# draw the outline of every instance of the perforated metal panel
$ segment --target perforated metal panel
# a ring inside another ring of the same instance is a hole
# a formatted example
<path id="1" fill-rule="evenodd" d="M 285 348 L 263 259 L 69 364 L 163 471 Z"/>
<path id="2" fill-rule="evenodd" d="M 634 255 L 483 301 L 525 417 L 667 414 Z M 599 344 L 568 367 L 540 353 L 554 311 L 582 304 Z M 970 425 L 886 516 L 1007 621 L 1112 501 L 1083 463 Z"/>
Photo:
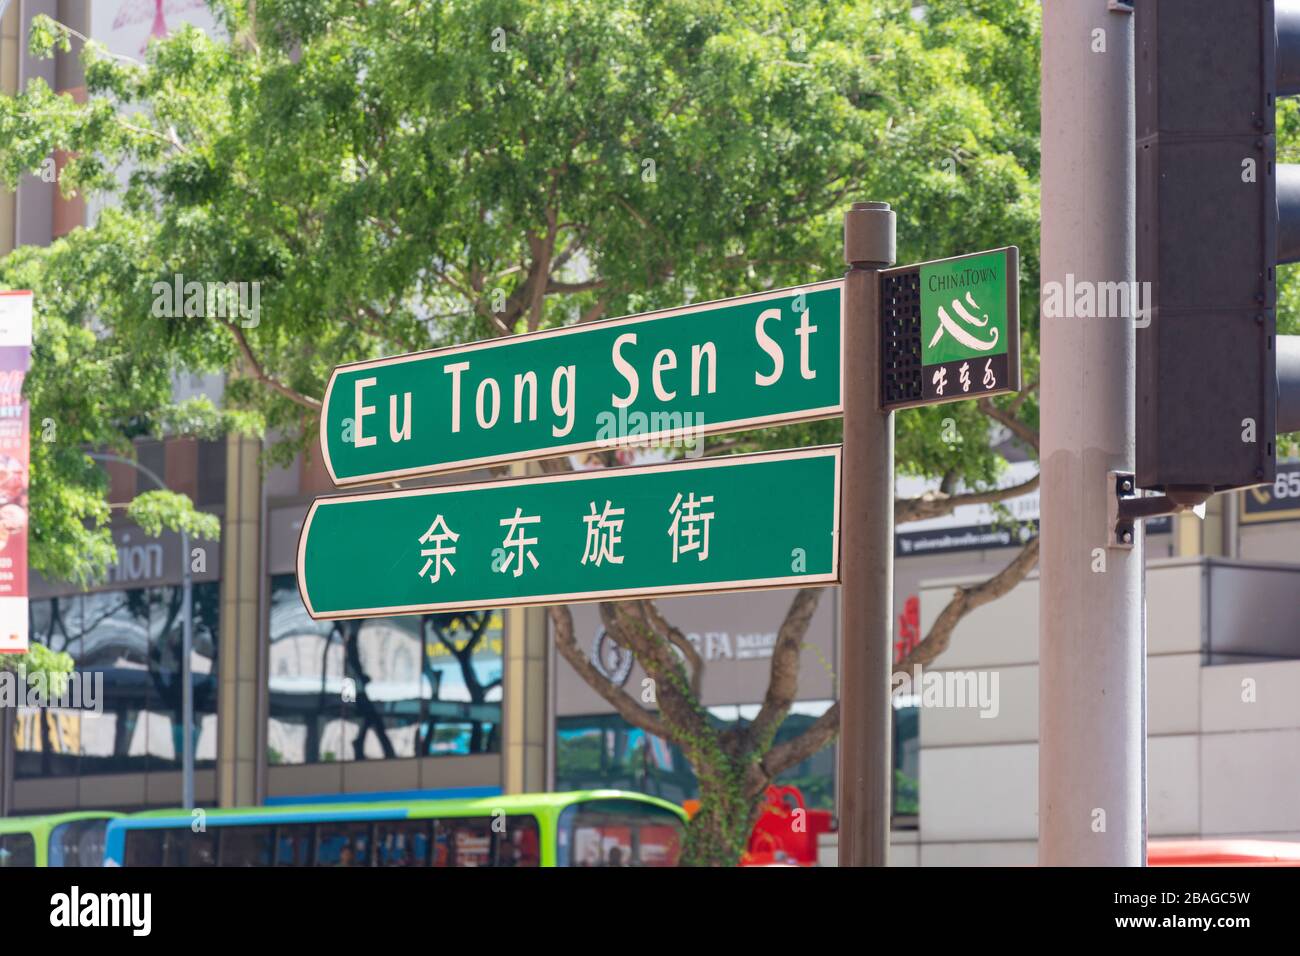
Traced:
<path id="1" fill-rule="evenodd" d="M 921 335 L 921 309 L 919 268 L 915 267 L 909 270 L 882 275 L 880 284 L 881 306 L 881 403 L 884 408 L 917 402 L 923 398 Z"/>

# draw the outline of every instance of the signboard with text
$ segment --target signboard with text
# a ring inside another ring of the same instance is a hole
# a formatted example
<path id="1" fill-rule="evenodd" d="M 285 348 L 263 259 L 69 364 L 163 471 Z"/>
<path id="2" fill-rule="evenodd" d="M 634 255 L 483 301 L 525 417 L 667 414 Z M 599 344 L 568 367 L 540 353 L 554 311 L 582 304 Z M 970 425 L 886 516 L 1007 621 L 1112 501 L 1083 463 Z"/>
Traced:
<path id="1" fill-rule="evenodd" d="M 29 646 L 28 597 L 28 554 L 29 406 L 23 395 L 23 386 L 30 362 L 32 335 L 33 298 L 31 291 L 0 292 L 0 653 L 25 653 Z"/>
<path id="2" fill-rule="evenodd" d="M 838 280 L 343 366 L 333 371 L 319 424 L 323 459 L 333 482 L 341 486 L 438 473 L 636 443 L 685 442 L 721 432 L 842 415 L 841 349 L 843 282 Z"/>
<path id="3" fill-rule="evenodd" d="M 303 604 L 315 619 L 420 613 L 838 583 L 840 448 L 827 447 L 448 486 L 318 498 L 309 511 L 299 540 L 297 578 Z"/>
<path id="4" fill-rule="evenodd" d="M 1240 521 L 1244 524 L 1294 520 L 1300 519 L 1300 462 L 1277 463 L 1276 477 L 1273 482 L 1244 489 L 1239 492 L 1241 498 Z"/>
<path id="5" fill-rule="evenodd" d="M 902 408 L 973 399 L 1020 390 L 1018 306 L 1019 296 L 1018 249 L 1006 248 L 932 261 L 881 271 L 882 354 L 881 403 L 883 408 Z"/>

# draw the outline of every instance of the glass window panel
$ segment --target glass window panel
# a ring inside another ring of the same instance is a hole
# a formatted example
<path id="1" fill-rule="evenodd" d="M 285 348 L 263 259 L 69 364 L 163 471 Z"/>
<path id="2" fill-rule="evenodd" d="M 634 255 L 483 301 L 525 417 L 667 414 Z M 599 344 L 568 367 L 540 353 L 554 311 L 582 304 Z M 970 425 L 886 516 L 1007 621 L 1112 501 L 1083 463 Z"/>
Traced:
<path id="1" fill-rule="evenodd" d="M 340 724 L 344 711 L 345 646 L 340 633 L 334 623 L 312 621 L 302 604 L 293 574 L 273 576 L 270 593 L 269 704 L 267 756 L 269 765 L 308 764 L 344 760 L 345 743 L 356 736 Z"/>
<path id="2" fill-rule="evenodd" d="M 384 867 L 428 866 L 430 849 L 430 823 L 426 820 L 415 821 L 383 822 L 376 824 L 376 865 Z"/>
<path id="3" fill-rule="evenodd" d="M 422 694 L 425 699 L 425 723 L 419 742 L 422 756 L 499 752 L 499 730 L 501 717 L 503 616 L 500 611 L 475 611 L 424 615 L 419 619 L 423 638 Z"/>
<path id="4" fill-rule="evenodd" d="M 487 818 L 475 818 L 471 819 L 456 819 L 447 821 L 451 832 L 452 865 L 458 867 L 483 867 L 490 866 L 492 861 L 492 841 L 491 820 Z"/>
<path id="5" fill-rule="evenodd" d="M 273 840 L 273 829 L 269 826 L 225 826 L 220 828 L 220 866 L 227 867 L 269 866 L 272 860 Z"/>
<path id="6" fill-rule="evenodd" d="M 316 866 L 362 867 L 370 865 L 371 834 L 372 824 L 368 822 L 331 822 L 318 825 L 315 862 Z"/>
<path id="7" fill-rule="evenodd" d="M 310 864 L 314 835 L 312 825 L 308 824 L 277 825 L 275 832 L 276 857 L 275 862 L 277 866 L 306 866 Z"/>
<path id="8" fill-rule="evenodd" d="M 625 800 L 588 800 L 566 808 L 561 815 L 558 866 L 675 866 L 680 856 L 684 827 L 679 818 L 667 809 Z"/>
<path id="9" fill-rule="evenodd" d="M 19 779 L 37 777 L 74 775 L 79 772 L 84 715 L 72 709 L 18 708 L 14 727 L 14 776 Z M 36 600 L 29 602 L 29 625 L 32 640 L 57 651 L 69 653 L 76 662 L 81 649 L 81 602 L 78 596 Z"/>
<path id="10" fill-rule="evenodd" d="M 163 865 L 163 848 L 166 830 L 158 829 L 148 829 L 146 830 L 128 830 L 125 835 L 125 867 L 143 866 L 155 867 Z"/>
<path id="11" fill-rule="evenodd" d="M 417 756 L 417 737 L 421 722 L 421 642 L 418 618 L 378 618 L 341 623 L 339 630 L 344 643 L 347 678 L 351 681 L 344 699 L 345 711 L 354 734 L 349 743 L 349 759 L 390 759 Z"/>
<path id="12" fill-rule="evenodd" d="M 505 833 L 496 835 L 496 865 L 504 867 L 540 867 L 540 835 L 537 820 L 531 816 L 507 816 Z"/>
<path id="13" fill-rule="evenodd" d="M 0 868 L 36 867 L 36 850 L 35 841 L 32 835 L 24 833 L 0 835 Z"/>
<path id="14" fill-rule="evenodd" d="M 216 866 L 218 855 L 218 837 L 216 829 L 204 832 L 193 832 L 187 829 L 168 829 L 163 831 L 162 852 L 162 867 L 199 867 Z"/>
<path id="15" fill-rule="evenodd" d="M 268 720 L 267 763 L 275 765 L 500 752 L 502 619 L 499 612 L 363 619 L 336 623 L 312 621 L 302 605 L 293 575 L 276 575 L 271 580 L 270 714 Z"/>
<path id="16" fill-rule="evenodd" d="M 449 867 L 453 865 L 452 844 L 452 830 L 449 821 L 434 821 L 433 828 L 432 855 L 430 865 L 436 867 Z"/>
<path id="17" fill-rule="evenodd" d="M 179 770 L 181 766 L 182 738 L 182 687 L 181 676 L 182 626 L 182 588 L 165 586 L 142 589 L 149 619 L 149 682 L 146 739 L 150 770 Z"/>
<path id="18" fill-rule="evenodd" d="M 60 824 L 51 831 L 49 849 L 49 865 L 53 867 L 97 867 L 102 865 L 107 819 L 87 819 Z"/>
<path id="19" fill-rule="evenodd" d="M 142 771 L 146 769 L 148 757 L 147 712 L 150 698 L 149 641 L 150 600 L 144 588 L 128 591 L 108 591 L 84 595 L 81 600 L 81 655 L 77 662 L 78 670 L 87 673 L 101 672 L 103 676 L 103 715 L 83 722 L 80 772 L 84 774 Z"/>

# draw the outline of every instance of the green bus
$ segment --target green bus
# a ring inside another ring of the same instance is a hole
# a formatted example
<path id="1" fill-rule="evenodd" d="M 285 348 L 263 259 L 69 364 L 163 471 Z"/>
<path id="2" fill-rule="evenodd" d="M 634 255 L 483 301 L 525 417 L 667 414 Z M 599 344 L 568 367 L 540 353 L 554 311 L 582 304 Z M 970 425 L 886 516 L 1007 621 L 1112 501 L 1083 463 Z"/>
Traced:
<path id="1" fill-rule="evenodd" d="M 440 800 L 261 807 L 188 812 L 175 810 L 142 812 L 110 821 L 106 832 L 104 866 L 324 866 L 397 867 L 676 866 L 680 857 L 687 816 L 680 806 L 639 793 L 610 790 L 585 791 Z"/>
<path id="2" fill-rule="evenodd" d="M 103 865 L 106 830 L 108 822 L 121 814 L 103 811 L 92 811 L 39 816 L 0 818 L 0 868 L 45 866 L 94 867 Z"/>

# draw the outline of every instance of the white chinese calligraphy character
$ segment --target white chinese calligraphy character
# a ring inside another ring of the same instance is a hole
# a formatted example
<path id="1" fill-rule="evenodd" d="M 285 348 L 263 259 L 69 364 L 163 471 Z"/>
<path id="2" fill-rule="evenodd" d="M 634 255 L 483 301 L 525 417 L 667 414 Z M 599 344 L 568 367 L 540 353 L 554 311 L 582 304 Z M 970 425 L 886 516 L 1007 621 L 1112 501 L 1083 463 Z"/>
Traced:
<path id="1" fill-rule="evenodd" d="M 986 389 L 993 388 L 996 384 L 996 377 L 991 367 L 992 359 L 986 360 L 983 378 L 983 384 Z"/>
<path id="2" fill-rule="evenodd" d="M 589 559 L 598 567 L 605 559 L 614 564 L 623 564 L 624 556 L 614 554 L 614 547 L 621 542 L 621 530 L 624 522 L 623 517 L 625 508 L 612 508 L 612 503 L 607 500 L 602 512 L 597 512 L 595 502 L 590 502 L 591 513 L 583 518 L 587 526 L 587 537 L 581 564 L 587 564 Z"/>
<path id="3" fill-rule="evenodd" d="M 955 322 L 944 307 L 940 306 L 936 312 L 939 323 L 929 344 L 929 348 L 933 349 L 947 332 L 961 344 L 971 349 L 987 352 L 996 346 L 999 336 L 998 327 L 990 327 L 991 340 L 984 341 L 971 334 Z M 967 309 L 967 304 L 978 313 L 983 308 L 977 303 L 968 290 L 965 296 L 965 304 L 958 298 L 954 298 L 951 303 L 952 309 L 962 321 L 972 326 L 983 328 L 988 326 L 989 318 L 987 312 L 981 316 L 974 314 Z"/>
<path id="4" fill-rule="evenodd" d="M 459 535 L 449 529 L 442 514 L 438 514 L 429 528 L 419 539 L 420 544 L 427 544 L 432 540 L 434 547 L 421 550 L 421 556 L 427 559 L 419 574 L 423 578 L 428 572 L 431 565 L 434 569 L 430 579 L 432 583 L 438 583 L 444 565 L 450 575 L 455 575 L 455 569 L 447 556 L 456 554 L 456 547 L 443 544 L 449 540 L 453 542 L 458 541 Z"/>
<path id="5" fill-rule="evenodd" d="M 971 382 L 969 370 L 969 362 L 963 362 L 959 369 L 960 375 L 960 381 L 963 392 L 968 392 L 970 387 Z"/>
<path id="6" fill-rule="evenodd" d="M 944 393 L 944 388 L 946 384 L 947 372 L 947 368 L 940 367 L 933 373 L 932 380 L 932 384 L 936 385 L 936 394 L 942 396 Z"/>
<path id="7" fill-rule="evenodd" d="M 510 568 L 511 562 L 518 559 L 512 575 L 518 577 L 522 575 L 525 560 L 529 561 L 535 570 L 538 566 L 538 561 L 529 547 L 538 544 L 538 538 L 530 538 L 525 535 L 522 525 L 541 523 L 541 516 L 522 516 L 522 509 L 517 507 L 515 516 L 499 520 L 500 526 L 510 528 L 503 542 L 503 547 L 516 549 L 507 554 L 501 568 L 503 573 Z"/>
<path id="8" fill-rule="evenodd" d="M 713 502 L 714 496 L 704 496 L 698 499 L 692 491 L 684 502 L 682 494 L 677 494 L 669 510 L 673 518 L 668 534 L 673 538 L 673 562 L 677 563 L 680 552 L 698 551 L 698 560 L 703 561 L 708 558 L 709 546 L 709 525 L 714 516 L 713 512 L 699 513 L 699 507 Z"/>

